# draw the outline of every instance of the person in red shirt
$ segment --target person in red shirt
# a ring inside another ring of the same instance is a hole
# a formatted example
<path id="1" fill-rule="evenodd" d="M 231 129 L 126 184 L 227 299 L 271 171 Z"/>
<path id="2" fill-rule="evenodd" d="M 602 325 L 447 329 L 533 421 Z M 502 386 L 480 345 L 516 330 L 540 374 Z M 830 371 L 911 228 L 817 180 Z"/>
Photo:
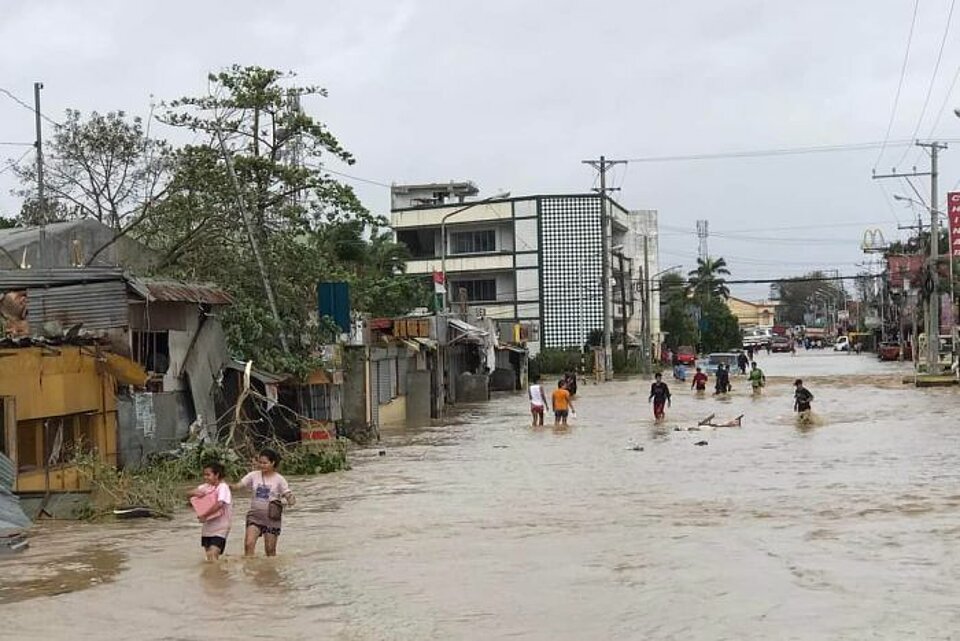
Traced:
<path id="1" fill-rule="evenodd" d="M 705 392 L 708 379 L 707 374 L 702 371 L 700 367 L 697 367 L 695 375 L 693 377 L 691 388 L 696 390 L 698 392 Z"/>

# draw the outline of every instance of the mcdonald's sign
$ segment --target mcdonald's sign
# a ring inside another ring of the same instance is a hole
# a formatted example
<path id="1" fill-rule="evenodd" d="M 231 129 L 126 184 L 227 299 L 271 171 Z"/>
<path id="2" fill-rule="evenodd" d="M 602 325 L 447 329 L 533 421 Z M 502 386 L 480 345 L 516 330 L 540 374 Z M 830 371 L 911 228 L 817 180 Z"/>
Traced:
<path id="1" fill-rule="evenodd" d="M 951 257 L 956 258 L 960 257 L 960 192 L 948 192 L 947 197 L 947 211 L 949 227 L 949 237 Z"/>
<path id="2" fill-rule="evenodd" d="M 861 247 L 862 251 L 867 252 L 872 252 L 883 251 L 886 247 L 885 239 L 880 229 L 868 229 L 864 231 Z"/>

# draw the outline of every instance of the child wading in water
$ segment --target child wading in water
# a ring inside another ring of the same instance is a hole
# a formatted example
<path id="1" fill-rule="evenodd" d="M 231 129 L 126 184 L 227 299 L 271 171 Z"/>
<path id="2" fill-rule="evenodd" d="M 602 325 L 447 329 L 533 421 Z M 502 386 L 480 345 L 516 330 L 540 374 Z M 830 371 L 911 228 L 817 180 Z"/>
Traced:
<path id="1" fill-rule="evenodd" d="M 277 470 L 281 457 L 272 449 L 263 449 L 259 454 L 257 463 L 259 470 L 253 471 L 244 476 L 233 488 L 238 489 L 252 489 L 251 505 L 246 517 L 244 548 L 244 556 L 254 556 L 257 540 L 262 536 L 264 540 L 264 548 L 267 556 L 275 556 L 281 528 L 283 504 L 284 498 L 288 506 L 294 505 L 295 499 L 286 480 Z"/>
<path id="2" fill-rule="evenodd" d="M 207 561 L 216 561 L 225 550 L 226 540 L 230 530 L 232 513 L 232 495 L 229 485 L 223 481 L 224 469 L 220 463 L 214 462 L 204 466 L 203 471 L 204 483 L 189 493 L 190 498 L 201 498 L 215 493 L 217 499 L 202 513 L 198 513 L 197 518 L 202 523 L 201 538 L 201 545 L 204 549 Z"/>
<path id="3" fill-rule="evenodd" d="M 566 389 L 567 383 L 566 379 L 561 379 L 558 383 L 558 388 L 553 392 L 552 396 L 555 418 L 554 427 L 566 426 L 569 413 L 574 410 L 570 392 Z"/>
<path id="4" fill-rule="evenodd" d="M 544 413 L 549 410 L 546 400 L 546 395 L 541 384 L 540 385 L 538 376 L 534 376 L 528 391 L 528 395 L 530 400 L 533 427 L 544 426 Z"/>
<path id="5" fill-rule="evenodd" d="M 648 401 L 653 401 L 653 409 L 655 420 L 659 421 L 663 419 L 665 414 L 664 410 L 664 406 L 670 404 L 671 400 L 671 395 L 667 384 L 663 382 L 661 373 L 655 374 L 655 382 L 652 384 Z"/>

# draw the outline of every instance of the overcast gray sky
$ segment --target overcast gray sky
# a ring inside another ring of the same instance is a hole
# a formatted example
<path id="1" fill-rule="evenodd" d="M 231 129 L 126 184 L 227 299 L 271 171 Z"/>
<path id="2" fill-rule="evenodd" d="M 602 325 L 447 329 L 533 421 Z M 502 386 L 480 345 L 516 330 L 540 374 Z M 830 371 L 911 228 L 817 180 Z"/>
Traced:
<path id="1" fill-rule="evenodd" d="M 150 101 L 206 92 L 206 73 L 237 62 L 298 71 L 304 83 L 326 86 L 331 96 L 308 105 L 359 159 L 354 168 L 332 167 L 381 183 L 473 179 L 485 193 L 583 192 L 594 185 L 594 173 L 579 161 L 590 157 L 632 158 L 883 141 L 898 85 L 914 4 L 911 0 L 812 0 L 790 3 L 758 0 L 554 2 L 424 0 L 288 2 L 6 0 L 0 20 L 0 86 L 32 103 L 32 82 L 43 81 L 44 112 L 58 119 L 66 108 L 148 114 Z M 662 266 L 695 263 L 695 220 L 710 220 L 709 253 L 726 257 L 735 278 L 770 278 L 826 267 L 854 274 L 864 228 L 880 226 L 889 240 L 916 213 L 890 201 L 870 177 L 879 150 L 723 160 L 633 163 L 614 172 L 618 200 L 628 207 L 660 210 Z M 952 0 L 921 0 L 891 141 L 911 139 L 918 124 L 943 39 Z M 946 95 L 960 68 L 960 10 L 958 6 L 918 135 L 960 140 L 960 121 L 952 113 L 960 104 L 960 85 Z M 30 112 L 0 94 L 0 142 L 32 141 L 34 123 Z M 353 184 L 370 210 L 387 212 L 388 188 L 354 180 Z M 960 181 L 959 142 L 943 154 L 941 195 Z M 0 212 L 10 216 L 20 204 L 7 193 L 14 185 L 8 171 L 0 176 Z M 884 171 L 899 162 L 905 147 L 889 147 L 879 163 Z M 764 297 L 767 286 L 736 286 L 737 296 Z M 28 148 L 1 146 L 0 159 L 16 158 Z M 887 181 L 888 193 L 911 193 L 903 182 Z M 899 167 L 907 168 L 919 154 L 913 149 Z M 921 178 L 917 185 L 926 196 L 930 185 Z"/>

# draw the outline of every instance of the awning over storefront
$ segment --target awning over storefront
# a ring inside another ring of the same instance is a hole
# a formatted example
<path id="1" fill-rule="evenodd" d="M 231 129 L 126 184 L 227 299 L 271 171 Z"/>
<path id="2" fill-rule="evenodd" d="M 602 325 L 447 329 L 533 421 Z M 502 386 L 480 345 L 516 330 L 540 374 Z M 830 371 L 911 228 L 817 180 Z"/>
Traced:
<path id="1" fill-rule="evenodd" d="M 513 345 L 505 344 L 499 344 L 496 349 L 502 350 L 511 351 L 516 353 L 523 354 L 527 353 L 527 349 L 523 347 Z"/>
<path id="2" fill-rule="evenodd" d="M 461 340 L 476 343 L 481 343 L 483 338 L 488 336 L 488 332 L 482 329 L 465 322 L 458 319 L 450 318 L 448 321 L 450 327 L 457 331 L 461 335 L 448 342 L 453 343 Z"/>
<path id="3" fill-rule="evenodd" d="M 438 342 L 435 339 L 418 337 L 411 340 L 427 349 L 432 350 L 437 350 L 438 346 Z"/>

